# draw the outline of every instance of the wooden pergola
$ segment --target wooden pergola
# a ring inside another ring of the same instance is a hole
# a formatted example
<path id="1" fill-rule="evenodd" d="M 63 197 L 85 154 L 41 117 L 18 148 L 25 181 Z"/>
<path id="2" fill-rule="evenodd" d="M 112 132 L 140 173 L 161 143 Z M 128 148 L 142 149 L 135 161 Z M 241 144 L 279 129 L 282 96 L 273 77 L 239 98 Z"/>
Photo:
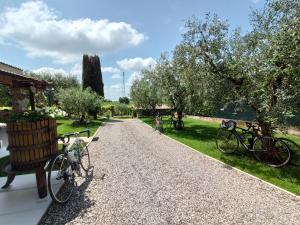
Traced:
<path id="1" fill-rule="evenodd" d="M 46 89 L 47 85 L 49 85 L 50 84 L 46 81 L 35 78 L 29 77 L 24 75 L 24 73 L 22 69 L 12 66 L 2 62 L 0 62 L 0 84 L 3 85 L 7 86 L 10 88 L 12 97 L 12 110 L 18 112 L 23 111 L 22 108 L 22 101 L 27 97 L 21 92 L 24 90 L 28 90 L 29 94 L 29 100 L 31 108 L 31 110 L 35 110 L 35 101 L 34 96 L 35 92 L 39 89 L 42 90 Z"/>

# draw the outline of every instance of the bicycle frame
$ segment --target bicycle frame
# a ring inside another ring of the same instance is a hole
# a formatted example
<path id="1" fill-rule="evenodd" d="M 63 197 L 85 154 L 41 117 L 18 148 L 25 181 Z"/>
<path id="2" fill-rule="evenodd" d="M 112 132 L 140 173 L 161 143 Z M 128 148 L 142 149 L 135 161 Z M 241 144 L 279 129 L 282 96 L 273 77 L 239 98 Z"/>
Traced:
<path id="1" fill-rule="evenodd" d="M 238 127 L 236 127 L 236 129 L 232 130 L 231 133 L 236 136 L 237 139 L 239 143 L 243 146 L 246 151 L 253 151 L 253 146 L 254 140 L 257 136 L 254 131 L 250 131 L 249 129 L 245 129 Z M 251 136 L 253 140 L 251 144 L 248 140 L 249 146 L 246 144 L 245 139 L 246 139 L 245 135 L 251 135 Z M 237 129 L 241 130 L 242 132 L 241 134 L 236 130 Z"/>

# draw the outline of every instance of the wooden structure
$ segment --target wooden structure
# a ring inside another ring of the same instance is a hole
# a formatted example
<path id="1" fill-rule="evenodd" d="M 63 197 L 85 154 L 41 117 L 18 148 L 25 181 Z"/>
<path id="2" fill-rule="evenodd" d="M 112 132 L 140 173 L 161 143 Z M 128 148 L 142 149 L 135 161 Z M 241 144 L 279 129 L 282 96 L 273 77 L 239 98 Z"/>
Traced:
<path id="1" fill-rule="evenodd" d="M 34 122 L 22 123 L 8 123 L 7 129 L 9 146 L 8 149 L 10 152 L 10 161 L 11 165 L 14 170 L 31 170 L 36 167 L 43 166 L 49 159 L 50 155 L 57 152 L 57 129 L 56 122 L 53 118 L 48 120 L 43 120 Z"/>
<path id="2" fill-rule="evenodd" d="M 36 174 L 36 178 L 39 196 L 41 198 L 47 196 L 47 192 L 46 173 L 44 169 L 44 165 L 49 158 L 51 154 L 57 151 L 56 132 L 56 124 L 55 120 L 45 120 L 43 121 L 20 123 L 8 123 L 7 128 L 9 143 L 8 149 L 10 152 L 10 163 L 4 166 L 3 170 L 8 174 L 7 183 L 1 188 L 7 188 L 13 181 L 17 172 L 29 170 L 35 170 Z M 17 112 L 22 112 L 27 110 L 28 103 L 30 103 L 31 109 L 33 112 L 35 109 L 35 102 L 34 95 L 38 89 L 44 90 L 48 84 L 48 82 L 30 77 L 24 75 L 22 70 L 16 67 L 0 62 L 0 84 L 9 87 L 12 98 L 12 111 Z"/>
<path id="3" fill-rule="evenodd" d="M 48 84 L 48 82 L 34 78 L 30 77 L 24 75 L 23 70 L 20 69 L 16 67 L 0 62 L 0 84 L 4 85 L 9 87 L 11 91 L 13 103 L 12 106 L 14 111 L 18 112 L 22 111 L 22 106 L 21 108 L 22 101 L 26 98 L 22 91 L 27 90 L 29 93 L 29 98 L 30 102 L 31 110 L 35 110 L 35 108 L 34 95 L 37 89 L 45 89 Z"/>

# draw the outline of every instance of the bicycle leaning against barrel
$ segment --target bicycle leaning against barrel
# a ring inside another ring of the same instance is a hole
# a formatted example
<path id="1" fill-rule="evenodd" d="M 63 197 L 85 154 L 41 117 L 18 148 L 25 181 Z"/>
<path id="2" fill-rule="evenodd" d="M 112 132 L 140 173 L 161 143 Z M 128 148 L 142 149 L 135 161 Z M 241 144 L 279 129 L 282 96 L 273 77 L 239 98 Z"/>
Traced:
<path id="1" fill-rule="evenodd" d="M 232 153 L 239 149 L 239 144 L 241 144 L 246 151 L 251 152 L 257 160 L 266 164 L 273 167 L 280 167 L 284 166 L 289 163 L 291 157 L 291 153 L 289 147 L 280 139 L 273 137 L 259 135 L 259 130 L 260 132 L 259 126 L 246 122 L 247 129 L 237 127 L 236 122 L 231 120 L 227 121 L 223 120 L 220 128 L 218 132 L 216 141 L 217 147 L 221 152 L 226 153 Z"/>
<path id="2" fill-rule="evenodd" d="M 88 147 L 80 137 L 79 139 L 79 134 L 83 133 L 87 133 L 88 138 L 90 135 L 90 130 L 86 129 L 85 131 L 77 132 L 71 134 L 67 134 L 57 139 L 63 142 L 62 150 L 58 152 L 58 154 L 53 156 L 51 160 L 46 164 L 45 168 L 48 168 L 48 187 L 50 195 L 54 202 L 61 204 L 66 203 L 70 198 L 73 192 L 76 182 L 76 176 L 83 176 L 81 169 L 87 174 L 90 167 L 90 158 L 89 154 Z M 71 136 L 74 136 L 74 142 L 71 144 L 69 144 Z"/>

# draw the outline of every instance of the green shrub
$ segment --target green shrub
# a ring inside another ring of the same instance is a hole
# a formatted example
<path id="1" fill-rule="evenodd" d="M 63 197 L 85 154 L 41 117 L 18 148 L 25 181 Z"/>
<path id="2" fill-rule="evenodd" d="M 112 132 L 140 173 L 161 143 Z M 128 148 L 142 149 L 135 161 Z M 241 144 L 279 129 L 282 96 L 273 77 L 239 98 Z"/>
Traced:
<path id="1" fill-rule="evenodd" d="M 82 123 L 85 119 L 88 114 L 88 112 L 94 111 L 99 111 L 101 107 L 102 99 L 102 97 L 100 97 L 94 92 L 89 88 L 87 88 L 83 90 L 80 88 L 70 88 L 68 89 L 61 89 L 58 94 L 58 98 L 60 105 L 62 109 L 63 110 L 71 116 L 73 115 L 77 119 Z"/>
<path id="2" fill-rule="evenodd" d="M 116 116 L 131 115 L 132 113 L 132 108 L 126 104 L 120 103 L 116 103 L 114 106 L 114 116 Z"/>

